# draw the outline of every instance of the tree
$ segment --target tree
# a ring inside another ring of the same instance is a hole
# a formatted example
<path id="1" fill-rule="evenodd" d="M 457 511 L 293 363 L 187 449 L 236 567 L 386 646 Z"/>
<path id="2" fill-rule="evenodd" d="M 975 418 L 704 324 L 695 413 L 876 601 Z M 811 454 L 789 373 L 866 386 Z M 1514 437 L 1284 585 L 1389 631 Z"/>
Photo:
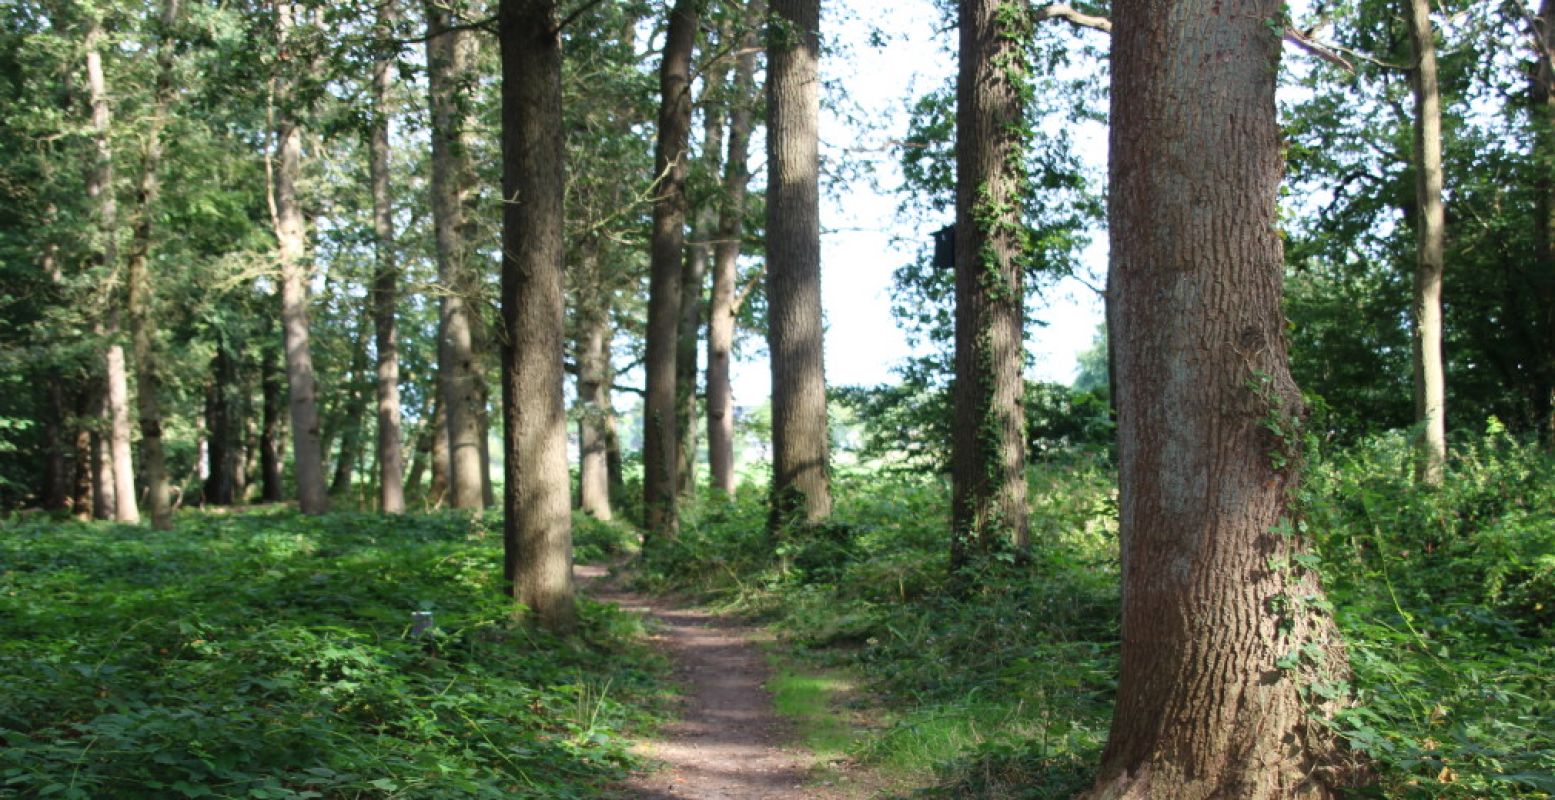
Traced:
<path id="1" fill-rule="evenodd" d="M 678 489 L 676 384 L 686 197 L 687 150 L 691 120 L 691 61 L 698 23 L 697 0 L 677 0 L 671 10 L 659 74 L 661 99 L 655 155 L 655 176 L 646 352 L 646 385 L 643 459 L 644 463 L 643 496 L 645 526 L 652 536 L 670 538 L 678 533 L 677 493 Z"/>
<path id="2" fill-rule="evenodd" d="M 479 370 L 477 315 L 480 281 L 470 252 L 475 234 L 474 177 L 469 160 L 473 139 L 469 131 L 469 107 L 475 80 L 472 72 L 475 42 L 469 30 L 456 25 L 449 6 L 432 0 L 426 3 L 428 80 L 432 126 L 432 199 L 440 291 L 440 332 L 438 380 L 448 427 L 450 468 L 450 506 L 461 509 L 480 509 L 483 505 L 482 416 L 485 405 L 485 391 Z"/>
<path id="3" fill-rule="evenodd" d="M 830 516 L 831 506 L 820 274 L 818 121 L 820 101 L 819 54 L 819 0 L 773 0 L 769 22 L 767 99 L 768 103 L 768 181 L 766 206 L 768 335 L 772 380 L 773 473 L 770 494 L 769 531 L 776 537 L 791 524 L 817 524 Z"/>
<path id="4" fill-rule="evenodd" d="M 1414 142 L 1413 159 L 1415 171 L 1416 255 L 1414 294 L 1414 354 L 1416 422 L 1421 428 L 1415 475 L 1423 484 L 1440 485 L 1446 458 L 1445 383 L 1442 349 L 1442 278 L 1444 267 L 1445 214 L 1442 201 L 1443 183 L 1441 128 L 1441 104 L 1436 57 L 1435 36 L 1430 20 L 1430 0 L 1405 0 L 1413 65 L 1410 73 L 1414 99 Z"/>
<path id="5" fill-rule="evenodd" d="M 1301 567 L 1304 546 L 1288 507 L 1299 473 L 1301 398 L 1288 370 L 1281 292 L 1282 256 L 1276 206 L 1282 159 L 1273 99 L 1281 37 L 1268 23 L 1281 17 L 1279 0 L 1239 4 L 1236 13 L 1222 13 L 1214 0 L 1121 0 L 1114 5 L 1109 214 L 1112 301 L 1108 321 L 1116 361 L 1123 594 L 1121 674 L 1112 729 L 1091 798 L 1328 797 L 1333 761 L 1302 691 L 1313 680 L 1335 680 L 1343 665 L 1315 573 Z"/>
<path id="6" fill-rule="evenodd" d="M 729 496 L 735 489 L 733 449 L 734 414 L 730 369 L 736 317 L 742 297 L 736 297 L 737 267 L 741 249 L 749 172 L 748 151 L 757 94 L 755 71 L 758 44 L 756 26 L 763 15 L 761 0 L 748 0 L 745 16 L 746 29 L 740 39 L 733 78 L 727 149 L 713 258 L 713 276 L 708 312 L 708 351 L 705 384 L 710 487 Z"/>
<path id="7" fill-rule="evenodd" d="M 952 566 L 964 566 L 971 554 L 992 552 L 1006 539 L 1022 550 L 1028 543 L 1024 397 L 1024 264 L 1030 245 L 1021 217 L 1026 178 L 1024 166 L 1025 41 L 1032 33 L 1031 19 L 1022 11 L 1011 11 L 1002 0 L 970 0 L 960 4 L 960 65 L 957 91 L 956 294 L 956 338 L 952 467 Z"/>
<path id="8" fill-rule="evenodd" d="M 369 145 L 369 165 L 373 210 L 375 273 L 372 292 L 376 346 L 377 452 L 380 509 L 386 513 L 404 513 L 403 467 L 396 312 L 399 274 L 395 259 L 393 213 L 390 182 L 390 106 L 391 72 L 398 53 L 387 50 L 373 65 L 372 90 L 373 105 Z M 379 36 L 385 40 L 390 36 L 397 13 L 393 1 L 379 4 L 377 27 Z"/>
<path id="9" fill-rule="evenodd" d="M 298 7 L 286 0 L 276 2 L 276 36 L 284 58 L 280 73 L 274 79 L 276 154 L 272 205 L 281 276 L 280 293 L 286 372 L 290 401 L 294 464 L 300 510 L 307 515 L 327 512 L 329 503 L 325 487 L 317 396 L 317 382 L 313 364 L 308 313 L 308 279 L 310 270 L 305 260 L 307 246 L 305 226 L 297 186 L 301 168 L 302 126 L 296 116 L 302 101 L 299 91 L 308 60 L 292 50 Z"/>
<path id="10" fill-rule="evenodd" d="M 93 147 L 87 180 L 87 195 L 94 200 L 97 228 L 97 262 L 109 277 L 110 288 L 118 268 L 118 217 L 113 165 L 112 118 L 101 50 L 104 36 L 101 19 L 96 10 L 89 10 L 85 47 Z M 117 521 L 133 523 L 139 521 L 133 471 L 128 403 L 127 373 L 123 347 L 116 339 L 119 333 L 119 304 L 114 291 L 110 296 L 103 333 L 106 337 L 104 411 L 109 435 L 106 448 L 99 448 L 99 477 L 97 496 L 106 510 L 108 498 L 113 497 L 111 512 Z M 112 475 L 111 481 L 103 479 L 104 475 Z"/>
<path id="11" fill-rule="evenodd" d="M 1532 150 L 1538 167 L 1533 183 L 1534 197 L 1533 241 L 1534 258 L 1539 274 L 1536 279 L 1546 288 L 1541 294 L 1547 337 L 1555 343 L 1555 178 L 1549 165 L 1555 162 L 1555 0 L 1543 0 L 1536 17 L 1530 20 L 1536 49 L 1534 66 L 1529 72 L 1529 99 L 1534 133 Z M 1547 447 L 1555 453 L 1555 380 L 1550 380 L 1546 393 L 1546 412 L 1543 424 Z M 1548 346 L 1547 353 L 1555 353 L 1555 347 Z"/>
<path id="12" fill-rule="evenodd" d="M 569 477 L 566 456 L 566 417 L 562 394 L 564 333 L 563 308 L 564 161 L 561 70 L 561 39 L 554 0 L 501 0 L 503 197 L 525 199 L 503 204 L 503 265 L 502 272 L 504 459 L 504 571 L 515 596 L 546 629 L 565 633 L 576 624 L 572 563 Z"/>

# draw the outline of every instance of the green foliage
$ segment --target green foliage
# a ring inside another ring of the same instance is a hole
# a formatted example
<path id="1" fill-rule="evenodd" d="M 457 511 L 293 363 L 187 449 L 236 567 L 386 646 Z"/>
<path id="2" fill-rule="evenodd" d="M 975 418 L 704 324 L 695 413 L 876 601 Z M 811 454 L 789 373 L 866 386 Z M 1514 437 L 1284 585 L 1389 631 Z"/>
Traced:
<path id="1" fill-rule="evenodd" d="M 639 623 L 615 609 L 585 602 L 580 638 L 557 640 L 513 621 L 512 603 L 501 595 L 499 538 L 459 516 L 386 518 L 342 513 L 317 519 L 275 514 L 183 517 L 175 532 L 160 534 L 137 528 L 27 522 L 0 531 L 0 670 L 11 688 L 0 696 L 0 795 L 133 798 L 202 797 L 297 798 L 585 797 L 632 763 L 619 732 L 640 721 L 660 664 L 632 642 Z M 412 612 L 431 612 L 434 626 L 421 635 L 414 629 Z"/>

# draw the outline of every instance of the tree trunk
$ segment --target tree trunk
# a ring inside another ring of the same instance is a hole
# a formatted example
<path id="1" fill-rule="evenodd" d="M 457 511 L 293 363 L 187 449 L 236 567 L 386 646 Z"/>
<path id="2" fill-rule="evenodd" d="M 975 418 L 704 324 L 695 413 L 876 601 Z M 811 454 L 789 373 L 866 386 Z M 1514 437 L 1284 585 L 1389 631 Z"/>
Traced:
<path id="1" fill-rule="evenodd" d="M 343 417 L 340 448 L 329 489 L 330 495 L 338 495 L 350 491 L 354 475 L 362 454 L 362 441 L 363 415 L 360 411 L 368 405 L 366 378 L 369 369 L 367 347 L 367 322 L 364 318 L 359 329 L 359 338 L 353 343 L 347 382 L 344 388 Z"/>
<path id="2" fill-rule="evenodd" d="M 1536 64 L 1530 75 L 1531 122 L 1534 131 L 1533 152 L 1535 164 L 1543 165 L 1535 172 L 1533 236 L 1535 249 L 1535 263 L 1538 285 L 1543 286 L 1542 301 L 1544 330 L 1551 339 L 1547 353 L 1555 354 L 1555 166 L 1555 110 L 1555 31 L 1555 0 L 1543 0 L 1532 31 L 1539 48 Z M 1547 448 L 1555 453 L 1555 357 L 1545 359 L 1547 417 L 1544 421 Z"/>
<path id="3" fill-rule="evenodd" d="M 598 239 L 592 237 L 581 245 L 578 267 L 575 271 L 576 301 L 574 311 L 576 329 L 575 356 L 577 367 L 577 393 L 580 453 L 578 507 L 587 514 L 606 521 L 613 517 L 608 468 L 608 423 L 611 385 L 609 293 L 603 285 L 601 245 Z"/>
<path id="4" fill-rule="evenodd" d="M 240 382 L 239 359 L 231 350 L 232 344 L 229 337 L 223 336 L 217 344 L 217 351 L 212 363 L 213 378 L 207 399 L 206 413 L 209 447 L 209 471 L 203 487 L 203 499 L 208 504 L 224 506 L 235 505 L 240 495 L 238 487 L 240 481 L 237 472 L 241 459 L 239 451 L 242 428 L 242 416 L 237 402 L 242 389 Z"/>
<path id="5" fill-rule="evenodd" d="M 684 232 L 686 209 L 685 185 L 691 112 L 691 60 L 698 22 L 697 3 L 692 0 L 676 0 L 671 11 L 659 75 L 661 95 L 654 172 L 661 180 L 655 185 L 646 350 L 646 393 L 644 415 L 644 469 L 643 494 L 645 526 L 650 537 L 674 538 L 678 533 L 678 449 L 676 388 Z"/>
<path id="6" fill-rule="evenodd" d="M 451 474 L 449 436 L 445 405 L 439 400 L 434 406 L 431 423 L 434 427 L 431 436 L 431 463 L 432 475 L 425 501 L 427 508 L 442 508 L 447 505 Z"/>
<path id="7" fill-rule="evenodd" d="M 329 504 L 325 486 L 317 399 L 317 384 L 311 356 L 307 284 L 310 271 L 306 262 L 306 232 L 296 189 L 300 173 L 302 128 L 295 118 L 297 99 L 293 93 L 295 78 L 284 69 L 275 82 L 277 157 L 274 185 L 275 228 L 280 266 L 281 321 L 283 328 L 291 412 L 294 468 L 300 509 L 305 515 L 326 513 Z M 277 35 L 284 53 L 288 46 L 297 6 L 288 2 L 277 3 Z M 302 65 L 292 64 L 289 69 L 300 69 Z"/>
<path id="8" fill-rule="evenodd" d="M 818 195 L 819 41 L 819 0 L 773 0 L 769 33 L 767 98 L 768 104 L 767 272 L 768 336 L 772 379 L 773 468 L 769 530 L 775 537 L 794 524 L 817 524 L 830 516 L 829 443 L 824 366 L 820 270 L 820 239 Z"/>
<path id="9" fill-rule="evenodd" d="M 1415 67 L 1411 72 L 1414 101 L 1414 154 L 1416 178 L 1416 265 L 1414 287 L 1414 354 L 1416 423 L 1421 428 L 1416 459 L 1416 480 L 1429 485 L 1441 485 L 1446 458 L 1444 365 L 1442 351 L 1442 279 L 1444 268 L 1445 215 L 1442 201 L 1443 177 L 1441 142 L 1441 106 L 1438 86 L 1434 31 L 1429 18 L 1430 0 L 1405 0 Z"/>
<path id="10" fill-rule="evenodd" d="M 964 566 L 973 555 L 990 553 L 1009 543 L 1023 550 L 1028 543 L 1023 362 L 1024 299 L 1023 270 L 1028 258 L 1028 236 L 1022 217 L 1025 190 L 1024 99 L 1030 79 L 1024 69 L 1024 46 L 1032 31 L 1032 20 L 1024 13 L 1006 13 L 1002 0 L 969 0 L 960 4 L 960 60 L 957 94 L 957 162 L 955 367 L 952 468 L 952 569 Z"/>
<path id="11" fill-rule="evenodd" d="M 505 575 L 517 600 L 532 613 L 543 628 L 567 632 L 576 625 L 562 360 L 564 344 L 563 298 L 564 158 L 561 69 L 562 55 L 555 0 L 501 0 L 503 197 L 525 199 L 503 205 L 502 275 L 504 456 Z"/>
<path id="12" fill-rule="evenodd" d="M 392 111 L 389 99 L 395 54 L 389 54 L 375 62 L 373 70 L 373 118 L 369 141 L 369 167 L 373 207 L 375 272 L 373 298 L 376 354 L 377 452 L 380 510 L 391 515 L 405 512 L 401 439 L 401 416 L 398 377 L 399 372 L 396 318 L 399 272 L 394 251 L 393 211 L 390 182 L 390 123 Z M 391 36 L 396 13 L 395 4 L 386 0 L 379 5 L 378 34 L 386 40 Z"/>
<path id="13" fill-rule="evenodd" d="M 283 477 L 283 450 L 282 432 L 283 374 L 279 363 L 281 359 L 280 351 L 271 344 L 264 348 L 262 356 L 262 371 L 263 419 L 260 445 L 261 491 L 261 501 L 267 503 L 278 503 L 284 500 Z"/>
<path id="14" fill-rule="evenodd" d="M 730 373 L 736 309 L 735 300 L 738 258 L 740 254 L 749 170 L 748 151 L 754 105 L 757 101 L 754 75 L 758 40 L 756 28 L 762 14 L 760 0 L 750 0 L 746 12 L 748 29 L 742 38 L 735 68 L 728 138 L 728 153 L 724 167 L 722 204 L 718 215 L 717 240 L 714 250 L 713 282 L 708 317 L 708 361 L 705 381 L 710 481 L 711 489 L 731 496 L 735 488 L 733 438 L 734 409 Z"/>
<path id="15" fill-rule="evenodd" d="M 478 307 L 479 281 L 468 255 L 476 221 L 472 212 L 474 176 L 469 164 L 470 137 L 467 128 L 474 79 L 472 69 L 475 42 L 468 30 L 455 28 L 449 6 L 435 2 L 426 3 L 428 32 L 427 47 L 432 154 L 432 203 L 440 292 L 440 333 L 438 381 L 449 432 L 451 506 L 462 510 L 483 508 L 483 484 L 481 474 L 481 412 L 485 394 L 480 382 L 474 316 Z"/>
<path id="16" fill-rule="evenodd" d="M 1281 295 L 1283 260 L 1276 201 L 1282 163 L 1274 97 L 1280 40 L 1267 21 L 1281 17 L 1280 0 L 1255 0 L 1223 12 L 1219 0 L 1121 0 L 1114 4 L 1109 211 L 1113 303 L 1109 323 L 1116 359 L 1123 597 L 1121 672 L 1111 733 L 1091 798 L 1329 798 L 1333 752 L 1312 715 L 1330 711 L 1303 700 L 1303 689 L 1344 680 L 1343 660 L 1316 576 L 1296 559 L 1306 551 L 1287 508 L 1298 481 L 1302 408 L 1299 391 L 1289 373 Z"/>
<path id="17" fill-rule="evenodd" d="M 150 307 L 152 283 L 148 268 L 155 209 L 159 192 L 159 174 L 162 151 L 161 136 L 167 112 L 172 99 L 172 79 L 175 39 L 172 31 L 179 14 L 179 0 L 163 0 L 160 19 L 161 39 L 158 48 L 155 99 L 143 153 L 143 167 L 138 189 L 139 215 L 134 230 L 134 239 L 127 265 L 128 309 L 137 375 L 137 408 L 141 433 L 142 466 L 153 527 L 159 530 L 171 530 L 171 492 L 162 440 L 162 416 L 160 408 L 161 379 L 157 357 L 154 351 L 155 323 Z"/>
<path id="18" fill-rule="evenodd" d="M 677 462 L 678 496 L 689 500 L 695 495 L 698 440 L 697 407 L 698 347 L 702 326 L 706 278 L 718 221 L 718 195 L 712 193 L 697 200 L 688 256 L 684 262 L 677 354 Z M 703 128 L 701 166 L 708 184 L 721 172 L 726 100 L 725 87 L 729 70 L 727 60 L 719 58 L 705 70 L 701 97 L 697 104 L 701 109 Z M 703 46 L 710 51 L 728 42 L 733 36 L 733 26 L 726 20 L 719 25 L 718 37 Z"/>
<path id="19" fill-rule="evenodd" d="M 63 389 L 56 374 L 45 389 L 48 405 L 45 413 L 43 436 L 46 461 L 42 497 L 43 507 L 50 511 L 63 511 L 72 508 L 72 488 L 65 437 L 65 417 L 68 407 Z"/>
<path id="20" fill-rule="evenodd" d="M 112 281 L 118 267 L 117 237 L 118 219 L 113 172 L 111 136 L 112 121 L 101 51 L 103 35 L 100 19 L 94 12 L 90 17 L 85 46 L 94 158 L 88 169 L 87 193 L 94 205 L 98 240 L 95 258 L 108 280 Z M 114 486 L 113 516 L 117 521 L 130 523 L 139 522 L 133 471 L 127 371 L 123 347 L 117 340 L 119 329 L 119 305 L 114 292 L 105 321 L 106 351 L 105 356 L 108 439 Z"/>
<path id="21" fill-rule="evenodd" d="M 96 507 L 95 464 L 96 460 L 92 431 L 95 389 L 88 385 L 77 397 L 73 446 L 74 454 L 74 488 L 72 504 L 75 518 L 80 521 L 89 521 L 94 518 Z"/>
<path id="22" fill-rule="evenodd" d="M 115 517 L 117 489 L 110 436 L 105 433 L 111 426 L 106 380 L 99 378 L 93 399 L 94 427 L 91 435 L 93 484 L 93 517 L 104 521 Z"/>

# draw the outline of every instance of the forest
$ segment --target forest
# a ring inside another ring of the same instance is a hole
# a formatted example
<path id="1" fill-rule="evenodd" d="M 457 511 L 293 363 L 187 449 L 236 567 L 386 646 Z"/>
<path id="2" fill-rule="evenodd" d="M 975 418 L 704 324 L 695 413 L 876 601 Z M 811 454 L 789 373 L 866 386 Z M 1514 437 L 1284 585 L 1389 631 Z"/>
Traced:
<path id="1" fill-rule="evenodd" d="M 920 3 L 759 0 L 12 0 L 0 5 L 0 798 L 1032 798 L 1131 799 L 1542 798 L 1555 788 L 1555 0 L 930 0 Z M 876 345 L 827 334 L 845 298 L 823 298 L 825 242 L 849 235 L 831 211 L 866 185 L 888 185 L 896 204 L 890 311 L 913 350 L 886 383 L 859 386 L 827 365 Z M 847 79 L 841 30 L 889 53 L 910 26 L 936 44 L 945 80 L 883 99 Z M 1100 330 L 1061 330 L 1050 302 L 1063 280 L 1089 286 L 1106 308 Z M 1072 382 L 1036 379 L 1031 348 L 1053 336 L 1084 339 Z M 751 364 L 770 371 L 770 397 L 748 397 L 734 376 Z"/>

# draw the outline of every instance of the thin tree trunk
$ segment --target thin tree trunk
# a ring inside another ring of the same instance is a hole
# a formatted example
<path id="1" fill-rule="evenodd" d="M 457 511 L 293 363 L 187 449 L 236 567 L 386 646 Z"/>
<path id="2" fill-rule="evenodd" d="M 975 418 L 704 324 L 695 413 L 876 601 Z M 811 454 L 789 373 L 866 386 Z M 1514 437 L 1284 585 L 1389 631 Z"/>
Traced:
<path id="1" fill-rule="evenodd" d="M 390 106 L 391 74 L 397 54 L 391 52 L 375 62 L 373 70 L 373 120 L 369 140 L 369 167 L 373 204 L 375 272 L 373 295 L 376 352 L 377 454 L 380 510 L 391 515 L 405 512 L 401 440 L 401 421 L 396 313 L 399 273 L 394 251 L 393 213 L 390 182 L 390 125 L 392 110 Z M 378 7 L 378 35 L 386 41 L 392 34 L 397 13 L 393 0 L 384 0 Z"/>
<path id="2" fill-rule="evenodd" d="M 367 321 L 364 317 L 359 328 L 359 337 L 352 348 L 344 402 L 341 443 L 329 490 L 330 494 L 336 495 L 350 491 L 356 469 L 361 460 L 363 446 L 362 433 L 364 416 L 360 411 L 368 404 L 366 378 L 369 369 L 367 347 Z"/>
<path id="3" fill-rule="evenodd" d="M 1414 147 L 1417 219 L 1416 230 L 1417 255 L 1414 288 L 1414 355 L 1416 423 L 1421 429 L 1416 460 L 1416 480 L 1429 485 L 1441 485 L 1446 457 L 1444 366 L 1442 352 L 1442 280 L 1444 269 L 1445 214 L 1442 201 L 1443 177 L 1441 142 L 1441 109 L 1433 26 L 1429 19 L 1430 0 L 1405 0 L 1415 67 L 1411 72 L 1414 95 Z"/>
<path id="4" fill-rule="evenodd" d="M 697 3 L 692 0 L 677 0 L 672 7 L 659 74 L 661 96 L 654 170 L 659 179 L 655 187 L 650 267 L 649 303 L 646 342 L 646 398 L 644 414 L 644 518 L 649 537 L 674 538 L 678 533 L 678 450 L 676 386 L 686 195 L 687 152 L 691 119 L 691 60 L 698 22 Z"/>
<path id="5" fill-rule="evenodd" d="M 207 397 L 206 412 L 209 469 L 203 488 L 203 499 L 207 504 L 225 506 L 236 504 L 239 495 L 239 479 L 236 473 L 241 457 L 239 453 L 242 419 L 237 400 L 242 390 L 237 354 L 231 352 L 232 342 L 228 336 L 217 343 L 217 351 L 212 363 L 212 383 Z"/>
<path id="6" fill-rule="evenodd" d="M 75 519 L 82 521 L 88 521 L 94 518 L 97 503 L 95 479 L 97 472 L 95 468 L 96 456 L 92 432 L 95 390 L 90 383 L 78 394 L 75 409 L 75 431 L 73 443 L 74 457 L 74 494 L 72 503 Z"/>
<path id="7" fill-rule="evenodd" d="M 433 0 L 426 5 L 428 33 L 427 45 L 432 151 L 432 202 L 440 291 L 439 385 L 449 432 L 451 506 L 461 509 L 481 509 L 484 501 L 481 471 L 481 411 L 485 399 L 478 373 L 480 361 L 476 349 L 475 313 L 479 283 L 468 258 L 475 220 L 469 206 L 473 199 L 474 176 L 469 164 L 470 137 L 467 128 L 473 83 L 472 66 L 475 42 L 468 30 L 455 27 L 450 8 Z"/>
<path id="8" fill-rule="evenodd" d="M 44 508 L 51 511 L 62 511 L 72 507 L 72 490 L 65 435 L 65 415 L 68 407 L 62 385 L 57 380 L 50 380 L 45 391 L 49 407 L 45 412 L 43 436 L 46 459 L 42 500 Z"/>
<path id="9" fill-rule="evenodd" d="M 756 52 L 759 44 L 756 29 L 762 15 L 760 0 L 750 0 L 746 12 L 747 30 L 742 37 L 735 67 L 728 138 L 728 153 L 724 168 L 722 202 L 718 217 L 711 296 L 708 314 L 708 355 L 705 381 L 710 481 L 711 489 L 731 496 L 735 489 L 733 441 L 734 437 L 734 410 L 730 372 L 736 312 L 735 301 L 738 259 L 740 255 L 749 171 L 748 152 L 754 106 L 757 100 L 755 80 Z"/>
<path id="10" fill-rule="evenodd" d="M 678 444 L 677 449 L 677 492 L 681 498 L 690 499 L 695 493 L 699 425 L 697 415 L 698 345 L 702 329 L 706 279 L 718 220 L 718 195 L 714 193 L 699 199 L 692 223 L 688 257 L 684 260 L 676 367 Z M 729 65 L 727 60 L 719 58 L 704 72 L 702 93 L 697 105 L 701 109 L 703 128 L 701 166 L 708 183 L 722 171 L 725 111 L 728 102 L 725 95 Z M 726 20 L 720 24 L 717 39 L 708 41 L 704 49 L 711 51 L 733 38 L 733 26 Z"/>
<path id="11" fill-rule="evenodd" d="M 263 418 L 260 450 L 262 484 L 261 501 L 267 503 L 278 503 L 284 501 L 283 474 L 283 410 L 284 374 L 280 365 L 281 353 L 272 343 L 264 347 L 262 358 L 262 372 Z"/>
<path id="12" fill-rule="evenodd" d="M 769 532 L 776 538 L 789 526 L 817 524 L 828 518 L 832 508 L 822 323 L 818 184 L 819 56 L 819 0 L 773 0 L 769 30 L 767 99 L 768 121 L 767 255 L 768 338 L 772 378 L 773 469 L 770 502 Z"/>
<path id="13" fill-rule="evenodd" d="M 442 508 L 447 505 L 451 474 L 450 451 L 447 418 L 444 404 L 439 400 L 434 405 L 432 420 L 431 459 L 432 476 L 424 504 L 429 508 Z"/>
<path id="14" fill-rule="evenodd" d="M 291 413 L 294 467 L 300 509 L 305 515 L 326 513 L 329 503 L 325 485 L 317 397 L 317 383 L 311 356 L 307 282 L 310 271 L 306 262 L 306 232 L 296 189 L 300 173 L 302 126 L 296 121 L 296 106 L 300 101 L 293 93 L 295 78 L 284 73 L 276 81 L 275 104 L 276 108 L 277 164 L 274 183 L 275 226 L 281 275 L 280 297 Z M 297 6 L 284 0 L 277 4 L 277 34 L 283 50 L 289 46 Z M 288 69 L 301 69 L 301 65 L 293 64 Z"/>
<path id="15" fill-rule="evenodd" d="M 1282 166 L 1274 99 L 1280 41 L 1267 24 L 1281 15 L 1281 0 L 1245 1 L 1226 14 L 1218 0 L 1118 0 L 1113 6 L 1109 216 L 1112 302 L 1108 329 L 1116 352 L 1122 589 L 1121 670 L 1111 734 L 1090 799 L 1148 798 L 1265 800 L 1330 797 L 1334 753 L 1320 718 L 1331 710 L 1302 692 L 1316 681 L 1343 681 L 1344 662 L 1315 572 L 1301 565 L 1305 547 L 1291 520 L 1301 449 L 1302 396 L 1290 375 L 1281 294 L 1283 259 L 1276 204 Z"/>
<path id="16" fill-rule="evenodd" d="M 612 516 L 607 454 L 607 420 L 610 385 L 608 379 L 610 326 L 608 316 L 599 309 L 580 314 L 579 332 L 576 347 L 580 454 L 579 509 L 601 520 L 610 520 Z M 598 269 L 598 251 L 586 245 L 579 273 L 586 275 Z"/>
<path id="17" fill-rule="evenodd" d="M 111 135 L 112 120 L 101 52 L 103 33 L 100 19 L 94 11 L 90 17 L 85 47 L 93 145 L 93 160 L 88 171 L 87 193 L 94 205 L 98 237 L 96 258 L 110 285 L 114 285 L 118 266 L 117 236 L 118 230 L 117 204 L 114 183 Z M 105 357 L 108 438 L 114 485 L 113 515 L 117 521 L 129 523 L 139 522 L 133 469 L 127 371 L 123 347 L 117 340 L 119 332 L 119 302 L 115 291 L 108 302 L 104 334 L 108 342 Z"/>
<path id="18" fill-rule="evenodd" d="M 115 517 L 117 487 L 110 436 L 104 432 L 111 428 L 106 381 L 99 378 L 94 398 L 94 427 L 91 435 L 92 449 L 92 466 L 94 486 L 93 499 L 93 513 L 96 520 L 107 520 Z"/>
<path id="19" fill-rule="evenodd" d="M 576 626 L 562 358 L 564 345 L 563 297 L 564 159 L 560 37 L 555 0 L 501 0 L 503 197 L 525 199 L 503 205 L 502 275 L 504 456 L 505 575 L 517 600 L 532 612 L 540 626 L 559 633 Z"/>
<path id="20" fill-rule="evenodd" d="M 171 492 L 162 440 L 162 414 L 160 408 L 161 377 L 154 348 L 155 322 L 150 309 L 152 284 L 149 267 L 154 215 L 159 192 L 159 176 L 162 151 L 161 136 L 172 95 L 172 76 L 175 38 L 173 32 L 179 13 L 179 0 L 163 0 L 160 20 L 161 30 L 158 48 L 155 98 L 143 154 L 143 167 L 138 189 L 139 213 L 134 229 L 134 239 L 127 265 L 128 309 L 137 375 L 137 407 L 141 437 L 142 470 L 147 487 L 148 501 L 153 527 L 159 530 L 171 529 Z"/>
<path id="21" fill-rule="evenodd" d="M 1032 31 L 1032 21 L 1026 13 L 1007 13 L 1001 0 L 969 0 L 960 4 L 960 59 L 957 96 L 956 330 L 952 470 L 953 487 L 951 554 L 952 568 L 964 567 L 973 555 L 990 553 L 1009 543 L 1022 550 L 1028 545 L 1023 361 L 1024 301 L 1023 269 L 1028 257 L 1028 236 L 1022 221 L 1025 180 L 1024 99 L 1030 79 L 1024 68 L 1024 46 Z"/>

